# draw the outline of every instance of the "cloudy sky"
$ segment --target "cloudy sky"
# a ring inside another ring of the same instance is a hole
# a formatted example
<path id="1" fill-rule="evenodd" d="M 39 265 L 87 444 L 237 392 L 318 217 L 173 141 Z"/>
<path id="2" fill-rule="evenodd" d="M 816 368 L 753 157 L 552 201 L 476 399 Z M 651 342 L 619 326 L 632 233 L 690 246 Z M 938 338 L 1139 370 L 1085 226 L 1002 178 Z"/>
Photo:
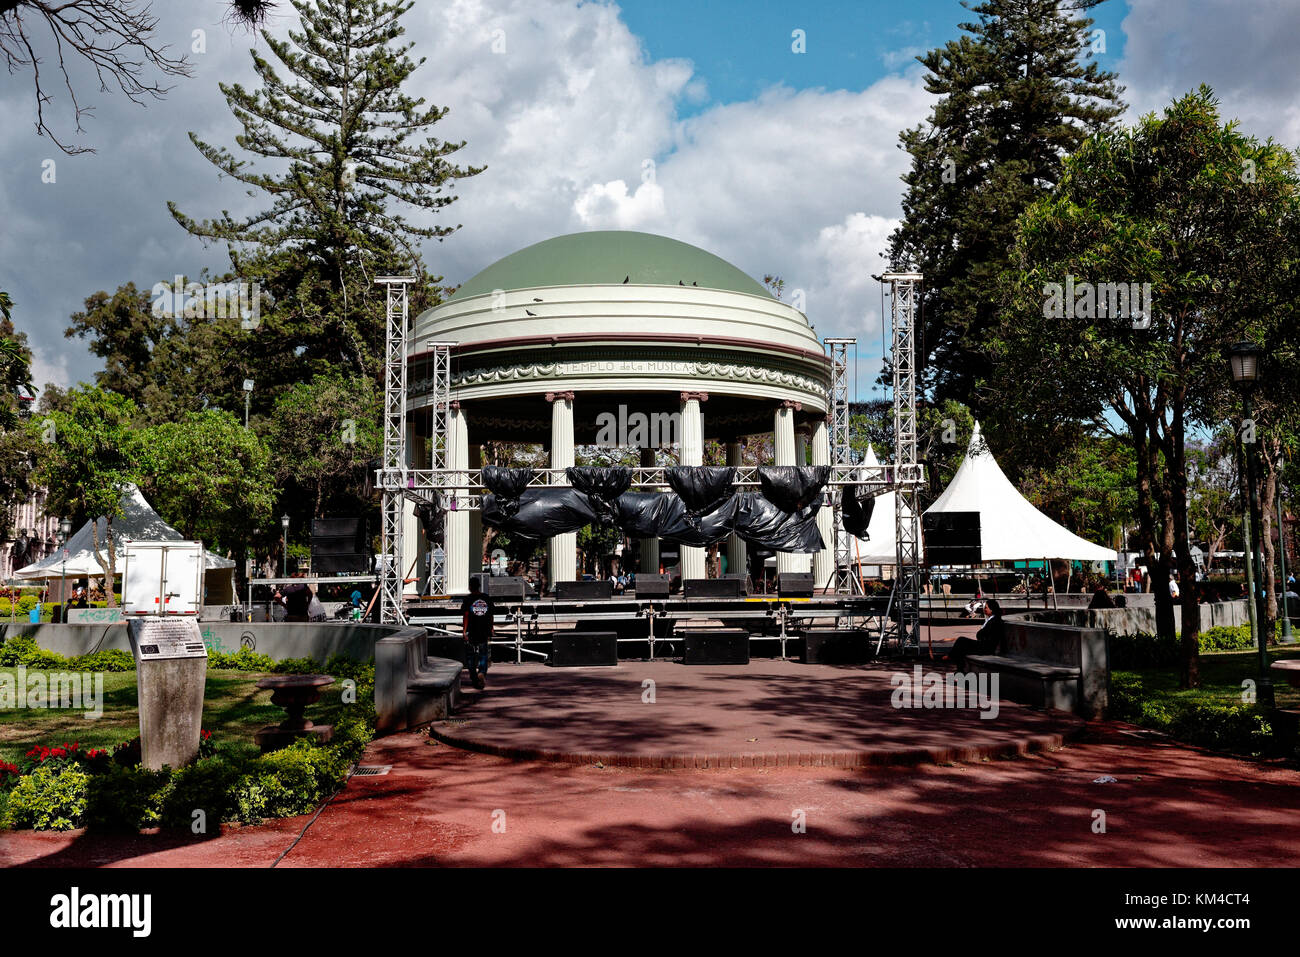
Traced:
<path id="1" fill-rule="evenodd" d="M 954 0 L 777 3 L 757 0 L 627 0 L 621 3 L 568 0 L 418 0 L 404 22 L 417 54 L 427 58 L 408 90 L 451 111 L 433 132 L 441 139 L 468 141 L 458 159 L 490 169 L 464 183 L 442 221 L 465 228 L 424 251 L 430 268 L 456 284 L 513 250 L 551 236 L 584 229 L 629 228 L 659 233 L 707 248 L 757 277 L 776 272 L 804 295 L 808 314 L 821 335 L 858 335 L 862 341 L 861 397 L 866 399 L 880 341 L 879 288 L 870 278 L 897 217 L 906 156 L 897 146 L 897 133 L 925 118 L 930 105 L 914 55 L 956 37 L 968 13 Z M 193 76 L 176 80 L 167 98 L 141 107 L 79 75 L 78 94 L 96 109 L 79 137 L 58 86 L 47 112 L 57 131 L 98 152 L 66 157 L 33 131 L 35 108 L 30 74 L 9 75 L 0 91 L 0 286 L 15 300 L 15 323 L 30 336 L 36 358 L 34 380 L 67 385 L 90 379 L 100 364 L 81 341 L 63 338 L 68 317 L 90 293 L 132 280 L 141 286 L 227 264 L 225 252 L 186 235 L 166 213 L 168 199 L 196 218 L 261 206 L 219 176 L 188 142 L 187 130 L 215 143 L 232 144 L 237 128 L 216 85 L 223 81 L 255 85 L 248 50 L 265 42 L 222 23 L 223 0 L 155 1 L 159 36 L 193 63 Z M 1100 65 L 1118 71 L 1133 118 L 1206 81 L 1247 131 L 1295 146 L 1300 143 L 1294 39 L 1300 32 L 1300 0 L 1108 0 L 1094 14 L 1106 38 Z M 269 28 L 281 37 L 295 23 L 287 2 Z M 805 52 L 795 52 L 795 31 L 803 31 Z"/>

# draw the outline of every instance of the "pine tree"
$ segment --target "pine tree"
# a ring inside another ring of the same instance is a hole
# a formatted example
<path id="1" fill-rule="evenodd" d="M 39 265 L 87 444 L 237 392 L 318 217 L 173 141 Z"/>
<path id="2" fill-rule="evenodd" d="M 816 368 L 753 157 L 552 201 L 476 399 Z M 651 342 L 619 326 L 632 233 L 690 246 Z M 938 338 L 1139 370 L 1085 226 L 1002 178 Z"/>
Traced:
<path id="1" fill-rule="evenodd" d="M 303 27 L 283 41 L 261 30 L 270 51 L 291 77 L 286 82 L 267 58 L 251 51 L 261 88 L 250 92 L 237 83 L 219 87 L 244 131 L 236 140 L 244 152 L 271 162 L 270 172 L 190 134 L 193 144 L 223 173 L 272 198 L 269 209 L 238 219 L 225 212 L 217 219 L 197 222 L 169 203 L 173 218 L 193 235 L 228 242 L 235 276 L 260 284 L 265 303 L 254 350 L 283 385 L 339 366 L 353 373 L 377 374 L 384 333 L 384 295 L 372 283 L 379 274 L 415 274 L 411 306 L 417 310 L 437 302 L 439 277 L 430 276 L 420 260 L 419 243 L 426 239 L 441 239 L 459 227 L 414 224 L 393 206 L 438 213 L 458 197 L 448 194 L 456 180 L 479 173 L 482 168 L 458 167 L 446 159 L 464 146 L 422 135 L 449 111 L 403 94 L 401 87 L 421 63 L 406 56 L 414 44 L 398 42 L 405 32 L 398 20 L 414 3 L 377 0 L 292 0 Z"/>
<path id="2" fill-rule="evenodd" d="M 889 258 L 893 268 L 914 268 L 924 272 L 922 341 L 918 343 L 919 365 L 929 367 L 926 384 L 935 388 L 937 398 L 954 398 L 980 409 L 977 384 L 990 369 L 983 342 L 995 319 L 994 281 L 1008 264 L 1018 215 L 1033 201 L 1051 189 L 1061 177 L 1062 160 L 1094 132 L 1111 126 L 1124 109 L 1114 75 L 1087 62 L 1095 47 L 1091 18 L 1077 15 L 1103 0 L 985 0 L 977 6 L 962 1 L 980 19 L 959 25 L 969 34 L 917 58 L 930 70 L 926 89 L 940 97 L 926 123 L 900 134 L 901 146 L 912 155 L 912 168 L 905 176 L 904 219 L 891 238 Z"/>

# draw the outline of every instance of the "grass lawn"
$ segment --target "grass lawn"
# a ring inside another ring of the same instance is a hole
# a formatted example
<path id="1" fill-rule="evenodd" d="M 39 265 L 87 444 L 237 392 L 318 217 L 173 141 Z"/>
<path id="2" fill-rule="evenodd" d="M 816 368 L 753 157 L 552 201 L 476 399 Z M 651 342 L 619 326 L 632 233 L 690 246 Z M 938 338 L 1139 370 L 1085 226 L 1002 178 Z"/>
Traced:
<path id="1" fill-rule="evenodd" d="M 1242 704 L 1242 682 L 1247 679 L 1258 681 L 1258 653 L 1254 649 L 1245 651 L 1202 653 L 1199 657 L 1202 688 L 1194 689 L 1179 689 L 1178 667 L 1133 669 L 1113 672 L 1113 679 L 1135 679 L 1140 683 L 1144 697 L 1162 699 L 1171 704 L 1209 703 L 1226 704 Z M 1276 702 L 1279 708 L 1300 708 L 1300 690 L 1273 676 Z M 1269 661 L 1300 657 L 1300 645 L 1269 648 Z"/>
<path id="2" fill-rule="evenodd" d="M 0 760 L 18 762 L 30 748 L 38 744 L 50 747 L 78 740 L 84 748 L 110 748 L 139 735 L 136 672 L 104 672 L 103 716 L 88 720 L 79 709 L 0 709 Z M 208 669 L 202 727 L 213 732 L 218 751 L 244 751 L 251 755 L 258 752 L 251 735 L 260 727 L 284 720 L 284 710 L 270 703 L 271 692 L 256 688 L 256 682 L 267 675 L 260 673 Z M 308 716 L 319 720 L 323 709 L 339 704 L 340 691 L 337 685 L 324 692 L 321 701 L 308 709 Z M 16 675 L 15 668 L 1 668 L 0 673 Z"/>

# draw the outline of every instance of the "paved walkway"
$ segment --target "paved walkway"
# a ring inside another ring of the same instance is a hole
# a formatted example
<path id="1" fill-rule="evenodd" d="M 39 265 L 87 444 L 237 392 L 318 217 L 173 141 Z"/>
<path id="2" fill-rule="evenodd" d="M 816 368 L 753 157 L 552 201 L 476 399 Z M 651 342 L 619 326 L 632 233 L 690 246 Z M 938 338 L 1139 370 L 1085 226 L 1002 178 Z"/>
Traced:
<path id="1" fill-rule="evenodd" d="M 614 766 L 680 768 L 819 766 L 865 766 L 980 759 L 1059 747 L 1083 722 L 1062 713 L 1037 711 L 1004 701 L 980 711 L 975 700 L 958 709 L 895 708 L 896 682 L 904 679 L 917 687 L 918 706 L 923 674 L 944 674 L 944 665 L 884 662 L 863 666 L 809 666 L 790 661 L 756 659 L 749 666 L 686 666 L 676 662 L 622 662 L 618 667 L 557 669 L 534 663 L 492 668 L 486 692 L 465 691 L 465 704 L 454 720 L 434 724 L 434 735 L 446 744 L 507 757 Z"/>
<path id="2" fill-rule="evenodd" d="M 1300 854 L 1300 773 L 1156 742 L 1121 725 L 1092 728 L 1086 739 L 1057 751 L 970 764 L 864 769 L 819 768 L 654 770 L 517 762 L 430 743 L 422 734 L 394 735 L 372 744 L 365 761 L 394 766 L 387 776 L 354 777 L 278 866 L 1092 866 L 1291 867 Z M 8 833 L 0 835 L 0 862 L 7 865 L 272 866 L 312 819 L 306 816 L 258 827 L 225 829 L 218 837 Z M 1106 833 L 1093 832 L 1098 811 L 1105 812 Z M 800 811 L 807 831 L 794 833 Z M 1116 783 L 1093 783 L 1104 774 Z"/>

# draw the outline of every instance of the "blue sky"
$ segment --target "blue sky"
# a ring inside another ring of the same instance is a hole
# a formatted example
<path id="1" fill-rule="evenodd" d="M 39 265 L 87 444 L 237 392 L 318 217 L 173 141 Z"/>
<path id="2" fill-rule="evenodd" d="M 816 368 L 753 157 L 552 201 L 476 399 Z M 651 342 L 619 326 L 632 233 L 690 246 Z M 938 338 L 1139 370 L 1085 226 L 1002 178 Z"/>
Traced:
<path id="1" fill-rule="evenodd" d="M 913 56 L 960 36 L 959 24 L 978 19 L 955 0 L 910 0 L 906 2 L 834 0 L 799 5 L 768 0 L 627 0 L 622 4 L 623 18 L 653 58 L 689 57 L 708 89 L 708 99 L 689 104 L 685 116 L 717 104 L 751 100 L 773 84 L 859 91 L 911 61 Z M 1113 69 L 1123 55 L 1121 22 L 1128 10 L 1125 0 L 1108 0 L 1091 13 L 1095 28 L 1106 31 L 1106 52 L 1095 57 L 1102 68 Z M 804 29 L 807 53 L 792 54 L 792 31 Z"/>

